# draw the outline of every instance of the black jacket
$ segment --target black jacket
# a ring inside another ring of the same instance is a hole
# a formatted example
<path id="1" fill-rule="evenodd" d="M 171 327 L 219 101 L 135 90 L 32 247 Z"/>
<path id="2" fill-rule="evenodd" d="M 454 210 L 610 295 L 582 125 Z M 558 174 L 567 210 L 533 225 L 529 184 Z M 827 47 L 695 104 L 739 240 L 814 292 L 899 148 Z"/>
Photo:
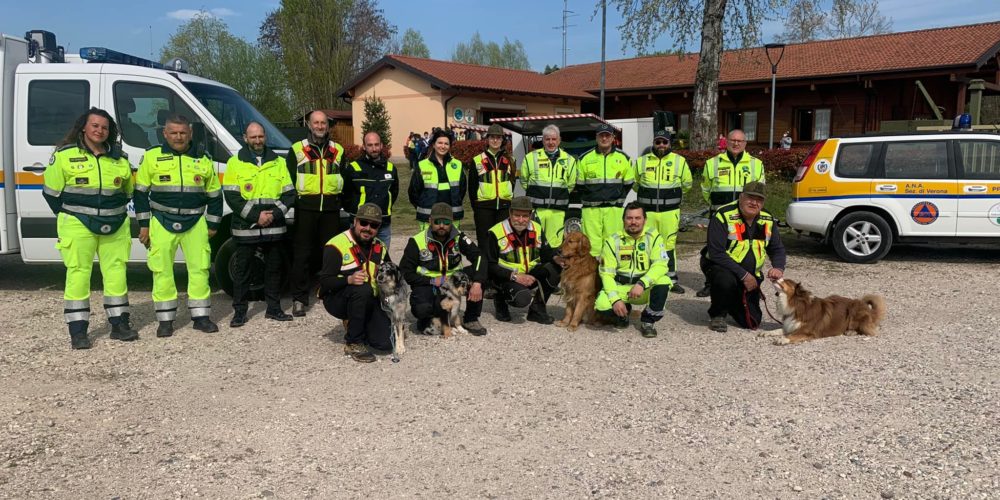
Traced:
<path id="1" fill-rule="evenodd" d="M 391 207 L 398 200 L 399 188 L 399 182 L 398 171 L 395 166 L 383 159 L 371 160 L 366 154 L 342 168 L 342 175 L 344 180 L 343 195 L 343 208 L 353 216 L 358 208 L 362 203 L 362 189 L 364 193 L 363 203 L 374 203 L 382 209 L 384 222 L 390 221 Z"/>
<path id="2" fill-rule="evenodd" d="M 713 264 L 721 266 L 733 273 L 737 278 L 741 279 L 748 273 L 754 276 L 756 269 L 756 259 L 752 251 L 748 252 L 742 262 L 737 262 L 727 253 L 729 232 L 726 224 L 720 221 L 713 214 L 708 227 L 708 257 Z M 766 252 L 774 268 L 784 269 L 786 264 L 786 253 L 777 227 L 774 226 L 770 239 L 766 247 Z M 759 228 L 756 218 L 752 223 L 746 224 L 747 232 L 743 237 L 748 240 L 763 239 L 765 235 L 759 234 Z M 732 205 L 739 206 L 737 201 L 719 208 L 721 213 L 732 209 Z"/>
<path id="3" fill-rule="evenodd" d="M 473 271 L 470 280 L 481 284 L 485 283 L 487 276 L 487 262 L 479 248 L 468 236 L 452 227 L 452 231 L 445 243 L 438 242 L 430 234 L 430 229 L 409 239 L 403 253 L 399 266 L 405 280 L 412 286 L 425 286 L 430 285 L 430 278 L 417 272 L 417 268 L 422 266 L 433 271 L 439 271 L 443 268 L 448 269 L 460 269 L 463 255 L 471 264 Z M 427 235 L 427 252 L 422 255 L 415 238 Z"/>

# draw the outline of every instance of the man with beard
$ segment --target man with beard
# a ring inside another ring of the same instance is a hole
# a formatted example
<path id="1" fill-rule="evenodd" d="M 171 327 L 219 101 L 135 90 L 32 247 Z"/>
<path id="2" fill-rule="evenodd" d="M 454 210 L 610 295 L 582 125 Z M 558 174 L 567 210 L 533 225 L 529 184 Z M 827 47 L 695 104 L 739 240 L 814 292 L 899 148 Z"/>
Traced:
<path id="1" fill-rule="evenodd" d="M 373 363 L 376 359 L 367 346 L 380 350 L 391 350 L 391 321 L 379 304 L 378 289 L 375 279 L 380 262 L 389 259 L 387 248 L 375 237 L 382 223 L 382 211 L 376 204 L 365 204 L 358 208 L 352 226 L 329 241 L 324 250 L 323 267 L 319 274 L 320 282 L 319 296 L 328 312 L 335 317 L 347 321 L 345 339 L 345 355 L 351 356 L 356 362 Z"/>
<path id="2" fill-rule="evenodd" d="M 547 244 L 541 227 L 532 220 L 532 203 L 527 196 L 519 196 L 512 200 L 509 218 L 489 229 L 492 236 L 490 244 L 484 245 L 489 268 L 489 276 L 499 290 L 494 301 L 497 320 L 507 322 L 512 320 L 509 307 L 513 306 L 518 308 L 529 307 L 526 320 L 542 324 L 552 324 L 555 320 L 547 313 L 545 302 L 559 283 L 561 270 L 554 250 Z"/>
<path id="3" fill-rule="evenodd" d="M 252 121 L 246 128 L 244 135 L 246 146 L 228 160 L 222 187 L 225 200 L 232 210 L 231 223 L 231 234 L 237 245 L 233 255 L 233 304 L 234 314 L 229 326 L 236 328 L 246 325 L 248 305 L 246 295 L 249 291 L 251 268 L 256 262 L 253 257 L 258 248 L 262 251 L 264 262 L 264 292 L 267 304 L 265 318 L 278 321 L 290 321 L 293 317 L 282 310 L 280 302 L 282 277 L 286 260 L 283 240 L 287 231 L 285 219 L 295 200 L 296 194 L 284 160 L 266 146 L 266 136 L 263 126 Z"/>
<path id="4" fill-rule="evenodd" d="M 635 168 L 637 202 L 645 211 L 648 224 L 659 232 L 669 257 L 667 276 L 673 281 L 671 292 L 682 294 L 686 291 L 678 282 L 675 248 L 680 219 L 680 206 L 683 194 L 692 187 L 692 176 L 685 158 L 671 151 L 671 140 L 669 132 L 661 129 L 655 133 L 654 142 L 651 152 L 636 159 Z"/>
<path id="5" fill-rule="evenodd" d="M 310 292 L 313 286 L 318 254 L 323 245 L 340 231 L 341 194 L 343 186 L 341 167 L 344 148 L 329 137 L 328 117 L 321 111 L 313 111 L 308 115 L 307 124 L 310 132 L 307 138 L 292 145 L 286 159 L 288 169 L 298 195 L 295 207 L 295 227 L 293 239 L 293 258 L 291 278 L 293 300 L 292 315 L 301 317 L 306 315 Z"/>
<path id="6" fill-rule="evenodd" d="M 628 326 L 631 306 L 647 304 L 640 317 L 640 331 L 643 337 L 651 338 L 658 336 L 654 324 L 662 318 L 671 283 L 667 273 L 669 257 L 662 238 L 656 229 L 646 226 L 646 212 L 638 202 L 632 202 L 625 207 L 623 217 L 623 229 L 613 235 L 603 243 L 599 271 L 602 287 L 595 304 L 595 310 L 604 316 L 614 318 L 618 327 Z"/>
<path id="7" fill-rule="evenodd" d="M 410 238 L 405 249 L 399 266 L 405 280 L 412 288 L 410 299 L 412 313 L 417 319 L 416 332 L 429 335 L 438 334 L 433 330 L 432 319 L 436 317 L 448 322 L 447 312 L 441 308 L 441 301 L 444 297 L 439 290 L 446 280 L 456 272 L 461 271 L 468 275 L 472 282 L 468 290 L 467 305 L 463 320 L 463 327 L 475 336 L 485 335 L 487 331 L 478 321 L 483 305 L 483 284 L 486 279 L 487 266 L 477 246 L 468 237 L 453 226 L 451 206 L 446 203 L 435 203 L 431 209 L 429 229 Z M 463 269 L 461 265 L 463 256 L 472 264 Z"/>
<path id="8" fill-rule="evenodd" d="M 383 221 L 376 237 L 390 248 L 391 231 L 390 227 L 392 207 L 398 197 L 399 185 L 398 172 L 393 164 L 383 157 L 383 145 L 379 133 L 371 131 L 364 134 L 364 155 L 343 169 L 344 186 L 343 190 L 344 208 L 352 217 L 361 205 L 368 203 L 376 204 L 383 210 Z"/>

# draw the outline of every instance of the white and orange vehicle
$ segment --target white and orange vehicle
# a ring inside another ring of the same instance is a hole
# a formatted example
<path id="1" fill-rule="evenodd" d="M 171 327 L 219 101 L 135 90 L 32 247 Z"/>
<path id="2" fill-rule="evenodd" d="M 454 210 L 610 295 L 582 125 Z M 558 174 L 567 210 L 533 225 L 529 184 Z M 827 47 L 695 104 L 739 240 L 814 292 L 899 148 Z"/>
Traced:
<path id="1" fill-rule="evenodd" d="M 816 237 L 832 245 L 841 259 L 854 263 L 873 263 L 884 257 L 894 243 L 931 243 L 935 242 L 980 243 L 1000 241 L 1000 135 L 993 133 L 961 131 L 886 134 L 830 139 L 817 143 L 798 171 L 793 184 L 793 199 L 786 213 L 787 223 L 798 232 Z"/>

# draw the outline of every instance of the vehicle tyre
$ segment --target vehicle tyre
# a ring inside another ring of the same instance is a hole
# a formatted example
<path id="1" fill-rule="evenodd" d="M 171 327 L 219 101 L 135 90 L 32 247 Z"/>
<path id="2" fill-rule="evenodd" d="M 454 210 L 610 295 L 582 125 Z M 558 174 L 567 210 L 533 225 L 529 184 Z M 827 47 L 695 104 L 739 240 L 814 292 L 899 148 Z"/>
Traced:
<path id="1" fill-rule="evenodd" d="M 834 229 L 833 240 L 834 249 L 840 258 L 847 262 L 854 263 L 875 263 L 884 257 L 890 249 L 893 242 L 893 234 L 889 225 L 883 217 L 871 212 L 862 211 L 849 214 L 838 221 Z"/>
<path id="2" fill-rule="evenodd" d="M 218 248 L 214 263 L 214 268 L 217 281 L 222 289 L 231 297 L 233 296 L 233 268 L 234 264 L 233 257 L 237 244 L 234 239 L 229 239 Z M 264 272 L 265 266 L 261 254 L 257 250 L 252 260 L 250 286 L 247 296 L 247 301 L 258 301 L 264 298 Z"/>

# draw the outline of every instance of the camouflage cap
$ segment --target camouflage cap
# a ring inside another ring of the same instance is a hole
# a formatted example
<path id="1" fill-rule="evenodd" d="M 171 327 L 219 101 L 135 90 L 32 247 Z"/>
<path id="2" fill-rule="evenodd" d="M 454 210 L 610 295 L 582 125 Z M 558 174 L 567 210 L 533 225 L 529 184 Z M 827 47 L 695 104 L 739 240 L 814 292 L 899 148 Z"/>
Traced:
<path id="1" fill-rule="evenodd" d="M 378 205 L 371 203 L 365 203 L 359 207 L 355 216 L 356 219 L 364 220 L 372 222 L 382 222 L 382 210 Z"/>
<path id="2" fill-rule="evenodd" d="M 765 184 L 757 181 L 746 183 L 743 188 L 743 193 L 749 195 L 758 197 L 762 199 L 766 199 L 765 188 Z"/>
<path id="3" fill-rule="evenodd" d="M 430 220 L 433 221 L 440 219 L 445 219 L 449 221 L 453 221 L 453 214 L 451 206 L 446 203 L 438 202 L 433 205 L 431 209 L 430 216 Z"/>
<path id="4" fill-rule="evenodd" d="M 510 210 L 533 211 L 533 206 L 531 201 L 529 197 L 525 196 L 519 196 L 512 199 L 510 206 Z"/>

